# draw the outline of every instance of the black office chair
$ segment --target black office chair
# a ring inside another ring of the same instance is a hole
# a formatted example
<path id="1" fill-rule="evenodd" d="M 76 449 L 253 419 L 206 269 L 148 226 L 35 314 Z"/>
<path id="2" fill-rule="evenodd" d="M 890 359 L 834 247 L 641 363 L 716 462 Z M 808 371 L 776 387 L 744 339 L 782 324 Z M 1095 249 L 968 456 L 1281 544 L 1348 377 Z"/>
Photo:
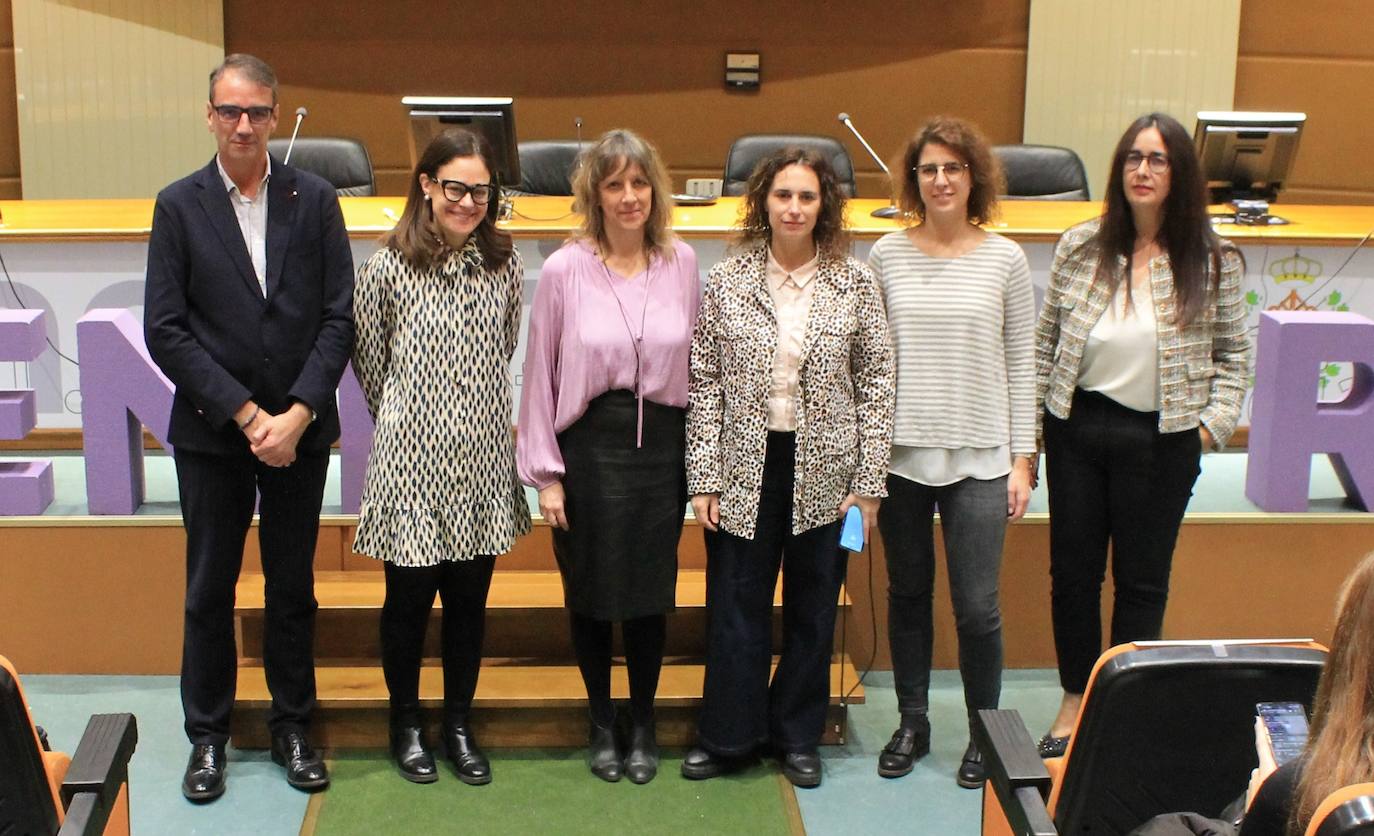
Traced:
<path id="1" fill-rule="evenodd" d="M 0 834 L 127 834 L 129 830 L 127 786 L 129 761 L 137 743 L 136 720 L 132 714 L 104 714 L 91 717 L 73 758 L 46 750 L 31 720 L 17 674 L 9 661 L 0 655 Z"/>
<path id="2" fill-rule="evenodd" d="M 533 140 L 518 143 L 521 181 L 505 191 L 511 194 L 562 196 L 572 196 L 571 181 L 579 153 L 584 144 L 576 140 Z"/>
<path id="3" fill-rule="evenodd" d="M 376 194 L 374 174 L 370 157 L 364 143 L 354 139 L 333 137 L 297 137 L 288 165 L 316 174 L 332 184 L 340 196 L 371 196 Z M 282 160 L 290 143 L 289 137 L 269 140 L 269 151 L 277 160 Z"/>
<path id="4" fill-rule="evenodd" d="M 1206 644 L 1121 645 L 1104 652 L 1093 671 L 1066 755 L 1042 761 L 1017 711 L 979 711 L 974 733 L 986 763 L 989 782 L 984 786 L 983 836 L 998 834 L 1123 834 L 1160 813 L 1191 811 L 1215 817 L 1244 789 L 1255 761 L 1254 732 L 1255 704 L 1262 701 L 1297 702 L 1310 708 L 1327 652 L 1310 641 L 1291 644 L 1229 644 L 1220 641 Z"/>
<path id="5" fill-rule="evenodd" d="M 1001 163 L 1006 179 L 1006 193 L 1003 199 L 1084 201 L 1089 200 L 1088 180 L 1082 160 L 1073 150 L 1055 146 L 1019 144 L 994 146 L 992 150 Z"/>
<path id="6" fill-rule="evenodd" d="M 833 168 L 841 189 L 848 198 L 856 195 L 856 184 L 852 161 L 844 146 L 836 139 L 824 136 L 781 134 L 755 134 L 742 136 L 736 139 L 729 150 L 725 164 L 722 194 L 726 196 L 737 196 L 745 194 L 747 181 L 759 160 L 780 149 L 796 146 L 815 151 L 828 159 Z"/>

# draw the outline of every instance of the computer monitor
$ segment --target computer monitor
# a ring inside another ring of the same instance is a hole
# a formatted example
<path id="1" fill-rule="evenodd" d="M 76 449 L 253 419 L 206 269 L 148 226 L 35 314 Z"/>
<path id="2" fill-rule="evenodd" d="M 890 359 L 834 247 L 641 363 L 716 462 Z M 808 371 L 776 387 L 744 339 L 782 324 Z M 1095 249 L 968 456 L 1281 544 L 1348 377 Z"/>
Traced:
<path id="1" fill-rule="evenodd" d="M 444 97 L 408 96 L 401 99 L 410 117 L 411 159 L 412 168 L 416 163 L 420 155 L 434 137 L 448 128 L 463 127 L 481 135 L 487 140 L 495 159 L 496 174 L 502 187 L 508 187 L 520 181 L 519 157 L 517 147 L 513 99 L 509 97 Z"/>
<path id="2" fill-rule="evenodd" d="M 1291 172 L 1306 115 L 1299 112 L 1202 111 L 1198 113 L 1194 140 L 1213 203 L 1233 202 L 1239 200 L 1273 201 Z"/>

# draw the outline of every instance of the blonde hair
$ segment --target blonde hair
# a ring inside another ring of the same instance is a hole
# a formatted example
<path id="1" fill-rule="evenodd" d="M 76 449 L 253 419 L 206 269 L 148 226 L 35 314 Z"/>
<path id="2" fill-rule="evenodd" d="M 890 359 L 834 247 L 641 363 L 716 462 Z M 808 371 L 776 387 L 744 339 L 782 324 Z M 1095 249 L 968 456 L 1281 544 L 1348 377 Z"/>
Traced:
<path id="1" fill-rule="evenodd" d="M 574 237 L 604 245 L 608 244 L 605 234 L 605 221 L 599 198 L 599 187 L 605 179 L 632 164 L 638 165 L 651 186 L 651 205 L 644 228 L 644 243 L 646 250 L 667 259 L 672 257 L 675 238 L 671 228 L 673 206 L 671 180 L 658 152 L 651 143 L 628 129 L 616 129 L 603 134 L 596 142 L 581 152 L 572 180 L 573 210 L 581 215 L 581 224 Z"/>

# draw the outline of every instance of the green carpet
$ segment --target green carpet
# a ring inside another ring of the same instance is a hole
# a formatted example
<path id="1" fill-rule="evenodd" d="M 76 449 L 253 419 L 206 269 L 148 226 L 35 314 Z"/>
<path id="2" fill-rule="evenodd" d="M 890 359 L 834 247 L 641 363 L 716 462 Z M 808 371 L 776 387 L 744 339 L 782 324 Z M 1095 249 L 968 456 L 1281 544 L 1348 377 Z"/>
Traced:
<path id="1" fill-rule="evenodd" d="M 460 783 L 446 763 L 441 765 L 440 781 L 429 785 L 414 785 L 402 779 L 382 752 L 336 752 L 330 762 L 332 781 L 319 806 L 315 832 L 319 836 L 389 833 L 511 833 L 612 834 L 729 833 L 785 836 L 793 832 L 788 809 L 795 818 L 795 799 L 773 764 L 761 764 L 744 773 L 697 783 L 679 777 L 680 753 L 664 758 L 657 779 L 640 787 L 625 780 L 609 785 L 588 773 L 582 750 L 500 750 L 492 753 L 493 784 L 474 788 Z"/>

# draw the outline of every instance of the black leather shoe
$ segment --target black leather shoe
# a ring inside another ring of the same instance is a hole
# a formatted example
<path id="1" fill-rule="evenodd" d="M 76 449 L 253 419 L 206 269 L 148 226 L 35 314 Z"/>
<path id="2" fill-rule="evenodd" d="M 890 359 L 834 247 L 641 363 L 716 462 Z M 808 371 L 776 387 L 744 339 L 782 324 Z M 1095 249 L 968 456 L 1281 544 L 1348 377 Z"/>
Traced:
<path id="1" fill-rule="evenodd" d="M 392 756 L 401 775 L 407 780 L 415 783 L 426 784 L 435 782 L 438 778 L 436 765 L 432 754 L 424 738 L 424 732 L 422 726 L 393 726 L 390 732 L 390 744 Z"/>
<path id="2" fill-rule="evenodd" d="M 821 762 L 817 752 L 789 752 L 784 755 L 781 762 L 782 771 L 784 775 L 794 786 L 804 788 L 812 788 L 820 785 L 822 779 Z"/>
<path id="3" fill-rule="evenodd" d="M 695 780 L 701 780 L 710 779 L 736 771 L 741 767 L 743 759 L 739 758 L 731 758 L 715 754 L 702 747 L 698 746 L 690 750 L 684 758 L 681 767 L 681 773 L 684 778 Z"/>
<path id="4" fill-rule="evenodd" d="M 982 755 L 974 743 L 970 742 L 967 747 L 962 759 L 956 775 L 956 781 L 962 788 L 976 789 L 982 787 L 986 779 L 985 769 Z"/>
<path id="5" fill-rule="evenodd" d="M 459 780 L 468 785 L 484 785 L 492 782 L 492 772 L 488 758 L 479 747 L 469 726 L 465 722 L 446 721 L 444 728 L 444 739 L 447 755 L 454 767 Z"/>
<path id="6" fill-rule="evenodd" d="M 912 771 L 915 762 L 930 752 L 930 728 L 928 720 L 923 723 L 908 724 L 904 722 L 893 734 L 889 742 L 881 752 L 878 761 L 878 774 L 889 779 L 904 776 Z"/>
<path id="7" fill-rule="evenodd" d="M 590 771 L 599 778 L 608 782 L 618 782 L 623 775 L 624 767 L 616 746 L 613 726 L 602 726 L 593 721 L 590 723 L 588 764 Z"/>
<path id="8" fill-rule="evenodd" d="M 631 782 L 637 784 L 646 784 L 656 776 L 659 762 L 659 752 L 656 741 L 654 724 L 636 725 L 632 731 L 630 748 L 624 763 L 624 772 Z"/>
<path id="9" fill-rule="evenodd" d="M 329 785 L 328 772 L 322 758 L 312 747 L 304 734 L 295 731 L 273 736 L 271 747 L 271 757 L 273 762 L 284 767 L 288 784 L 294 788 L 307 791 L 323 789 Z"/>
<path id="10" fill-rule="evenodd" d="M 189 800 L 196 802 L 207 802 L 222 796 L 226 787 L 226 758 L 223 746 L 208 744 L 195 744 L 186 767 L 182 787 L 183 795 Z"/>

